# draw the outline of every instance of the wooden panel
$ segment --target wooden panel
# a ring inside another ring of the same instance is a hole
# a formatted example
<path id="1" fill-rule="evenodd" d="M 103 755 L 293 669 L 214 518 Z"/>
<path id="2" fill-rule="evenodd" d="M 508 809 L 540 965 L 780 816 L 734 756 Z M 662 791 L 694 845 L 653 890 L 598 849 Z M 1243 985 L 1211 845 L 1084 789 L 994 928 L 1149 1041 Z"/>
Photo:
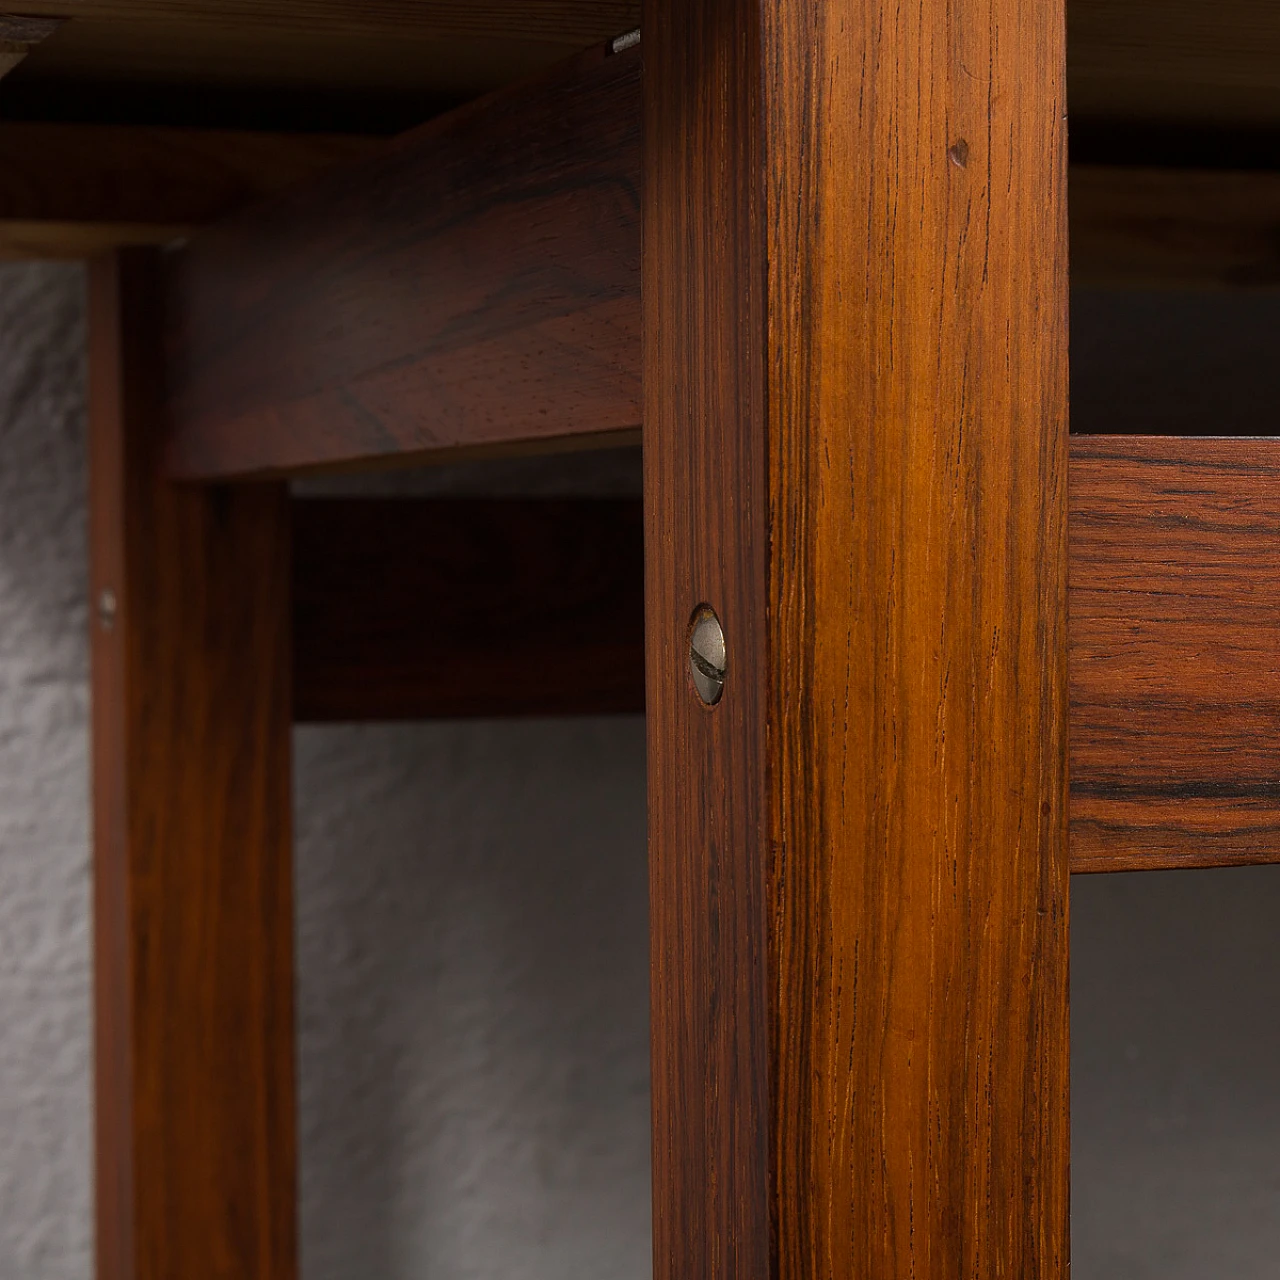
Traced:
<path id="1" fill-rule="evenodd" d="M 201 235 L 173 260 L 170 288 L 173 446 L 170 463 L 182 477 L 210 480 L 449 452 L 634 442 L 640 419 L 639 61 L 635 52 L 611 58 L 595 52 L 569 62 L 545 80 L 518 87 L 435 122 L 366 160 L 330 173 L 260 209 Z M 1073 171 L 1073 272 L 1082 282 L 1254 286 L 1280 279 L 1273 224 L 1280 211 L 1280 189 L 1272 175 L 1148 171 L 1091 167 Z"/>
<path id="2" fill-rule="evenodd" d="M 1280 578 L 1280 443 L 1274 440 L 1080 437 L 1073 442 L 1071 513 L 1071 745 L 1073 869 L 1085 871 L 1221 865 L 1280 860 L 1280 605 L 1274 585 Z"/>
<path id="3" fill-rule="evenodd" d="M 242 96 L 251 94 L 268 127 L 291 127 L 279 115 L 320 111 L 328 127 L 344 129 L 342 114 L 368 121 L 370 101 L 384 104 L 381 113 L 404 129 L 426 118 L 412 109 L 426 99 L 459 103 L 550 67 L 555 61 L 637 26 L 639 0 L 126 0 L 33 0 L 23 8 L 73 19 L 14 78 L 0 102 L 18 102 L 31 119 L 66 118 L 67 102 L 78 103 L 76 119 L 120 121 L 123 108 L 133 123 L 171 123 L 199 94 L 204 124 L 245 127 Z"/>
<path id="4" fill-rule="evenodd" d="M 1074 165 L 1070 171 L 1072 277 L 1074 282 L 1165 287 L 1277 287 L 1280 281 L 1280 173 L 1143 169 Z"/>
<path id="5" fill-rule="evenodd" d="M 643 537 L 640 504 L 637 500 L 393 499 L 308 499 L 294 503 L 295 718 L 302 721 L 395 720 L 449 717 L 631 713 L 644 711 Z"/>
<path id="6" fill-rule="evenodd" d="M 637 25 L 637 0 L 260 0 L 24 0 L 23 11 L 73 18 L 19 73 L 52 112 L 81 85 L 91 85 L 100 109 L 125 90 L 150 85 L 150 122 L 172 120 L 165 112 L 193 81 L 219 95 L 213 112 L 235 117 L 240 96 L 249 87 L 313 98 L 323 91 L 345 94 L 349 111 L 359 114 L 368 95 L 410 98 L 423 92 L 470 97 L 542 68 L 551 60 Z M 1069 9 L 1070 99 L 1075 116 L 1095 120 L 1215 121 L 1230 127 L 1280 126 L 1280 14 L 1272 0 L 1074 0 Z"/>
<path id="7" fill-rule="evenodd" d="M 574 60 L 537 84 L 498 95 L 422 128 L 388 151 L 200 237 L 173 259 L 169 282 L 170 366 L 174 423 L 169 462 L 184 478 L 261 473 L 415 453 L 631 431 L 639 427 L 638 233 L 639 118 L 617 108 L 636 101 L 639 53 L 608 56 L 598 50 Z"/>
<path id="8" fill-rule="evenodd" d="M 1062 6 L 1002 0 L 918 4 L 651 0 L 645 12 L 644 366 L 653 971 L 655 1250 L 658 1277 L 918 1278 L 1067 1275 L 1066 214 Z M 728 684 L 713 711 L 699 703 L 687 674 L 688 619 L 702 600 L 718 609 L 728 636 Z"/>
<path id="9" fill-rule="evenodd" d="M 166 243 L 287 188 L 342 161 L 365 155 L 380 144 L 361 138 L 165 129 L 142 129 L 0 122 L 0 258 L 72 258 L 93 256 L 117 246 Z"/>
<path id="10" fill-rule="evenodd" d="M 584 45 L 637 24 L 639 7 L 635 0 L 359 0 L 358 4 L 347 0 L 21 0 L 23 13 L 123 23 L 160 23 L 197 29 L 250 28 L 284 30 L 299 38 L 311 31 L 330 31 L 350 36 L 372 31 L 399 38 L 414 32 L 446 36 L 487 36 L 499 32 L 511 39 L 543 41 L 569 46 Z"/>
<path id="11" fill-rule="evenodd" d="M 292 1280 L 296 1275 L 295 1138 L 293 1060 L 288 496 L 276 485 L 244 490 L 179 488 L 158 477 L 160 355 L 157 260 L 146 250 L 96 261 L 90 285 L 90 377 L 98 1255 L 99 1280 Z"/>
<path id="12" fill-rule="evenodd" d="M 1071 865 L 1073 872 L 1280 862 L 1280 609 L 1270 585 L 1280 578 L 1280 444 L 1271 440 L 1094 437 L 1072 438 L 1070 484 Z M 614 713 L 644 711 L 641 504 L 633 499 L 309 499 L 294 503 L 295 718 L 305 721 Z"/>
<path id="13" fill-rule="evenodd" d="M 1213 122 L 1233 127 L 1280 126 L 1280 8 L 1270 0 L 1072 0 L 1068 7 L 1070 73 L 1069 100 L 1072 117 L 1113 120 L 1160 120 L 1184 126 L 1193 122 Z"/>

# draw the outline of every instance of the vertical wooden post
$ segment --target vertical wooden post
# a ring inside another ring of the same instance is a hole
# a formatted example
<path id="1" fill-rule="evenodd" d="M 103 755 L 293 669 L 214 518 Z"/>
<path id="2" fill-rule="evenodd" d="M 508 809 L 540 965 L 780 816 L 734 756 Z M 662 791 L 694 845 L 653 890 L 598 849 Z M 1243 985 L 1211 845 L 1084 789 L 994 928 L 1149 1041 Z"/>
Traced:
<path id="1" fill-rule="evenodd" d="M 91 554 L 96 965 L 98 1272 L 100 1280 L 288 1280 L 296 1275 L 292 962 L 288 495 L 280 485 L 235 489 L 178 487 L 163 479 L 158 466 L 163 374 L 158 256 L 132 250 L 95 262 L 90 273 Z"/>
<path id="2" fill-rule="evenodd" d="M 1066 268 L 1063 2 L 1004 0 L 705 0 L 647 0 L 644 16 L 644 329 L 648 675 L 652 891 L 656 1274 L 662 1280 L 941 1280 L 1067 1276 L 1068 1129 L 1066 746 Z M 727 684 L 719 705 L 704 707 L 687 677 L 687 621 L 702 601 L 718 610 L 727 636 Z"/>

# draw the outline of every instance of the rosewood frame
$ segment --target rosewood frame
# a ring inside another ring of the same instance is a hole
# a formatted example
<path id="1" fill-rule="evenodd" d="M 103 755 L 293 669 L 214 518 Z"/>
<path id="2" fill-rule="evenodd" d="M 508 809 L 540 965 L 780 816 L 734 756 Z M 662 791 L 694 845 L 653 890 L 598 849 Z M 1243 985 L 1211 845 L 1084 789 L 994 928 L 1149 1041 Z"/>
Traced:
<path id="1" fill-rule="evenodd" d="M 101 1280 L 296 1276 L 289 732 L 291 720 L 648 710 L 652 874 L 655 1268 L 662 1280 L 1010 1275 L 1067 1275 L 1067 873 L 1280 858 L 1280 793 L 1255 743 L 1280 723 L 1280 687 L 1261 644 L 1280 619 L 1248 591 L 1280 528 L 1275 447 L 1260 441 L 1079 440 L 1067 454 L 1067 265 L 1062 5 L 1000 0 L 823 6 L 808 0 L 649 0 L 644 55 L 590 51 L 535 83 L 503 91 L 201 233 L 176 250 L 112 250 L 90 269 L 99 1252 Z M 644 502 L 290 501 L 279 477 L 318 468 L 636 440 L 643 422 Z M 730 646 L 725 699 L 706 709 L 687 679 L 687 622 L 700 603 L 719 611 Z M 1082 176 L 1096 262 L 1122 275 L 1139 217 L 1111 221 L 1117 177 Z M 1228 251 L 1139 255 L 1139 272 L 1200 279 L 1240 269 L 1240 239 Z M 514 615 L 523 643 L 477 648 L 476 637 Z M 1159 178 L 1119 183 L 1132 214 Z M 1193 635 L 1215 664 L 1172 663 Z"/>

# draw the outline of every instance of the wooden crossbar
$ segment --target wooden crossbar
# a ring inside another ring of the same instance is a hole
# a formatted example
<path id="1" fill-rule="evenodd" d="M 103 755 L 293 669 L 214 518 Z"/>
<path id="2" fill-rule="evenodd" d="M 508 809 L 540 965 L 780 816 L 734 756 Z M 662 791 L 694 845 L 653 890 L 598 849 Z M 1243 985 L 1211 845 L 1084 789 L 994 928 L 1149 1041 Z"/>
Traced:
<path id="1" fill-rule="evenodd" d="M 1280 442 L 1270 440 L 1074 437 L 1069 478 L 1071 865 L 1078 872 L 1259 863 L 1280 860 L 1280 598 Z M 643 530 L 639 500 L 305 499 L 294 502 L 295 719 L 340 721 L 643 712 Z"/>
<path id="2" fill-rule="evenodd" d="M 170 469 L 183 478 L 212 480 L 480 453 L 635 443 L 640 422 L 640 54 L 595 51 L 444 117 L 199 235 L 168 259 Z M 1280 175 L 1196 172 L 1091 165 L 1071 170 L 1072 277 L 1083 282 L 1237 288 L 1280 280 L 1274 227 L 1280 218 Z"/>

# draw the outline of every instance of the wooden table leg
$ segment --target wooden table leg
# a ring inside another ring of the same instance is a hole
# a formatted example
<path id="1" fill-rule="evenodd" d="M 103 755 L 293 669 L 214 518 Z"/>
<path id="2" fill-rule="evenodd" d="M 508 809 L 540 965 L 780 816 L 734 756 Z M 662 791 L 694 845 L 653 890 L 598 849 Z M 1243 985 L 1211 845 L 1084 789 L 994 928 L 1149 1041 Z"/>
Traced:
<path id="1" fill-rule="evenodd" d="M 649 763 L 652 886 L 655 1244 L 659 1280 L 1061 1278 L 1067 1274 L 1068 1124 L 1066 736 L 1066 257 L 1063 3 L 1009 1 L 647 0 L 644 17 L 644 333 Z M 705 707 L 689 679 L 688 621 L 703 602 L 724 620 L 727 675 L 722 701 Z"/>
<path id="2" fill-rule="evenodd" d="M 90 279 L 91 552 L 96 965 L 98 1272 L 100 1280 L 288 1280 L 296 1275 L 294 1058 L 291 842 L 289 513 L 283 485 L 231 488 L 178 487 L 161 478 L 157 463 L 162 362 L 156 255 L 133 250 L 94 263 Z"/>

